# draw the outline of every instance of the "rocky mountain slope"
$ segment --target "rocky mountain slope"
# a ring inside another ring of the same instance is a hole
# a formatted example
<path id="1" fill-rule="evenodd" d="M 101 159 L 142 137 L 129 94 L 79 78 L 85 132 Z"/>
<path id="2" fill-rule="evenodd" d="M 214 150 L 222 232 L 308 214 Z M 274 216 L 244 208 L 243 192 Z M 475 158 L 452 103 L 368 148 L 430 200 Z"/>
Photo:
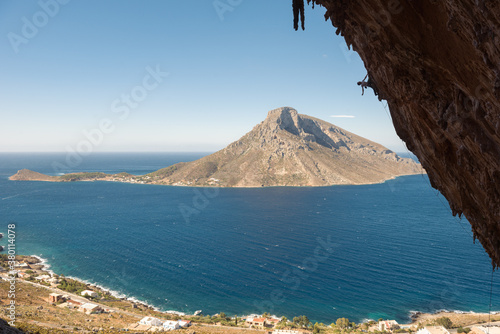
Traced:
<path id="1" fill-rule="evenodd" d="M 89 173 L 67 174 L 56 179 L 60 181 L 76 181 L 99 180 L 192 186 L 253 187 L 278 186 L 323 186 L 341 184 L 363 184 L 378 183 L 397 176 L 423 173 L 421 166 L 410 159 L 400 157 L 383 146 L 351 133 L 324 121 L 309 116 L 298 114 L 295 109 L 285 107 L 270 111 L 266 119 L 241 138 L 220 151 L 192 162 L 179 163 L 143 176 L 134 176 L 124 173 L 113 175 L 98 173 Z M 24 180 L 31 171 L 23 170 L 12 176 L 10 180 Z M 48 181 L 37 173 L 36 180 Z"/>
<path id="2" fill-rule="evenodd" d="M 410 159 L 403 159 L 383 146 L 348 132 L 327 122 L 308 116 L 298 114 L 295 109 L 286 107 L 270 111 L 266 119 L 237 141 L 220 151 L 196 161 L 178 166 L 170 175 L 157 177 L 154 179 L 169 184 L 175 183 L 202 185 L 208 184 L 236 187 L 286 186 L 321 186 L 339 184 L 357 184 L 378 183 L 399 175 L 421 173 L 421 167 Z"/>

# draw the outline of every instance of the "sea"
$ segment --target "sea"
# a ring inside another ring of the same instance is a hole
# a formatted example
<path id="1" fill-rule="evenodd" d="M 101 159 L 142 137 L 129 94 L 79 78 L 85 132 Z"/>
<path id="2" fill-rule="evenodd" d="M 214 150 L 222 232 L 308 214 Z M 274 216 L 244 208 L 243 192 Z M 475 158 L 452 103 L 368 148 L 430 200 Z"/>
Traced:
<path id="1" fill-rule="evenodd" d="M 464 218 L 453 217 L 445 198 L 432 188 L 426 175 L 404 176 L 373 185 L 311 187 L 227 188 L 201 188 L 103 182 L 83 182 L 61 183 L 9 181 L 8 177 L 25 168 L 52 175 L 64 172 L 92 171 L 109 173 L 126 172 L 141 175 L 178 162 L 198 159 L 208 153 L 95 153 L 76 160 L 63 153 L 0 153 L 0 232 L 7 233 L 7 224 L 15 224 L 16 235 L 15 242 L 18 254 L 36 255 L 44 259 L 52 271 L 107 288 L 117 295 L 146 303 L 163 311 L 177 311 L 189 314 L 201 309 L 205 315 L 223 312 L 231 316 L 265 312 L 290 318 L 304 314 L 311 320 L 329 324 L 341 316 L 357 322 L 367 319 L 394 319 L 401 323 L 409 322 L 412 312 L 460 311 L 485 312 L 500 310 L 500 278 L 492 269 L 491 261 L 479 243 L 474 241 L 468 221 Z M 8 240 L 4 237 L 0 242 L 4 247 Z"/>

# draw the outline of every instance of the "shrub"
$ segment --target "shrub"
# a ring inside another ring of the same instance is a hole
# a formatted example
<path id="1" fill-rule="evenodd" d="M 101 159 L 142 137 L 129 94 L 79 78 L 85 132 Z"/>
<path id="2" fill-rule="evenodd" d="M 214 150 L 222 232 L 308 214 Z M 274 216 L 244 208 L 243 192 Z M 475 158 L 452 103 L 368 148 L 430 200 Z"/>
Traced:
<path id="1" fill-rule="evenodd" d="M 450 329 L 453 325 L 452 320 L 447 317 L 443 317 L 436 319 L 435 322 L 438 325 L 445 327 L 446 329 Z"/>

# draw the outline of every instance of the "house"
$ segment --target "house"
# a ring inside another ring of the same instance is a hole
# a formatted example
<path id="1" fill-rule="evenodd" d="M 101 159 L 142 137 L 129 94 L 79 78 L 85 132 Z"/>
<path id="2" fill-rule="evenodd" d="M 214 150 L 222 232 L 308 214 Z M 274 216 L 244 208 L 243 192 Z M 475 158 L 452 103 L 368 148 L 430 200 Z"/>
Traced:
<path id="1" fill-rule="evenodd" d="M 266 320 L 268 319 L 264 318 L 253 318 L 251 322 L 250 321 L 250 325 L 255 327 L 256 328 L 262 328 L 266 327 L 267 323 Z M 247 319 L 247 323 L 248 321 L 250 319 Z"/>
<path id="2" fill-rule="evenodd" d="M 379 322 L 378 325 L 380 331 L 389 331 L 391 330 L 393 326 L 398 325 L 397 321 L 393 320 L 385 320 Z"/>
<path id="3" fill-rule="evenodd" d="M 163 324 L 164 323 L 160 320 L 156 318 L 152 317 L 145 317 L 139 321 L 139 324 L 143 325 L 156 326 L 162 326 Z"/>
<path id="4" fill-rule="evenodd" d="M 31 268 L 28 263 L 18 263 L 14 266 L 17 268 L 24 269 L 31 269 Z"/>
<path id="5" fill-rule="evenodd" d="M 23 272 L 19 272 L 17 273 L 18 277 L 22 278 L 26 278 L 30 276 L 30 274 Z"/>
<path id="6" fill-rule="evenodd" d="M 179 320 L 178 322 L 180 327 L 182 328 L 186 328 L 190 326 L 191 326 L 191 321 L 187 320 Z"/>
<path id="7" fill-rule="evenodd" d="M 411 324 L 411 323 L 409 324 L 399 324 L 397 325 L 401 328 L 399 329 L 406 329 L 406 330 L 410 329 L 414 330 L 418 327 L 417 326 L 416 324 Z"/>
<path id="8" fill-rule="evenodd" d="M 85 290 L 81 292 L 82 297 L 83 296 L 87 296 L 95 298 L 99 295 L 94 291 L 90 290 Z"/>
<path id="9" fill-rule="evenodd" d="M 53 277 L 49 279 L 48 278 L 47 282 L 55 284 L 59 284 L 59 282 L 60 282 L 58 278 L 54 277 Z"/>
<path id="10" fill-rule="evenodd" d="M 450 334 L 449 331 L 442 326 L 425 326 L 425 327 L 417 331 L 417 334 Z"/>
<path id="11" fill-rule="evenodd" d="M 68 308 L 79 308 L 82 304 L 83 303 L 73 300 L 70 299 L 66 301 Z"/>
<path id="12" fill-rule="evenodd" d="M 86 314 L 92 314 L 99 313 L 103 311 L 102 308 L 95 304 L 89 303 L 84 303 L 86 304 L 82 304 L 77 310 Z"/>
<path id="13" fill-rule="evenodd" d="M 276 327 L 281 320 L 282 319 L 270 318 L 266 320 L 266 325 L 269 326 L 274 327 L 272 328 Z"/>
<path id="14" fill-rule="evenodd" d="M 45 281 L 51 278 L 49 275 L 42 275 L 35 277 L 35 279 Z"/>
<path id="15" fill-rule="evenodd" d="M 306 332 L 295 330 L 275 330 L 271 333 L 276 334 L 301 334 L 306 333 Z"/>
<path id="16" fill-rule="evenodd" d="M 493 325 L 491 326 L 475 326 L 471 327 L 471 333 L 469 334 L 500 334 L 500 327 L 498 326 Z"/>
<path id="17" fill-rule="evenodd" d="M 49 302 L 52 303 L 56 303 L 63 300 L 63 296 L 60 294 L 55 293 L 51 293 L 49 296 Z"/>
<path id="18" fill-rule="evenodd" d="M 173 330 L 180 329 L 180 326 L 178 322 L 176 321 L 170 321 L 166 320 L 168 321 L 163 322 L 163 326 L 165 330 Z"/>

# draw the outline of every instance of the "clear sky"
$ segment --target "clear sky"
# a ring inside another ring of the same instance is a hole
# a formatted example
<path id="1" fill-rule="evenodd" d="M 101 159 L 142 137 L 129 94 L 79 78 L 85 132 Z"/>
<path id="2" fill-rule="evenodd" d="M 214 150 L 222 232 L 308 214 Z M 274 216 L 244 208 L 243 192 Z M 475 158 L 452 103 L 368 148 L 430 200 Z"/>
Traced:
<path id="1" fill-rule="evenodd" d="M 400 152 L 405 150 L 402 142 L 395 133 L 389 116 L 371 90 L 361 97 L 361 88 L 355 84 L 366 75 L 363 63 L 355 53 L 347 50 L 344 40 L 336 35 L 331 23 L 324 20 L 324 7 L 306 8 L 306 31 L 293 31 L 291 0 L 204 0 L 184 1 L 162 0 L 137 1 L 114 0 L 48 0 L 32 1 L 4 0 L 0 3 L 0 83 L 1 97 L 0 152 L 62 151 L 75 148 L 84 141 L 92 141 L 92 151 L 215 151 L 236 140 L 265 118 L 269 110 L 284 106 L 294 107 L 301 113 L 320 118 Z"/>

